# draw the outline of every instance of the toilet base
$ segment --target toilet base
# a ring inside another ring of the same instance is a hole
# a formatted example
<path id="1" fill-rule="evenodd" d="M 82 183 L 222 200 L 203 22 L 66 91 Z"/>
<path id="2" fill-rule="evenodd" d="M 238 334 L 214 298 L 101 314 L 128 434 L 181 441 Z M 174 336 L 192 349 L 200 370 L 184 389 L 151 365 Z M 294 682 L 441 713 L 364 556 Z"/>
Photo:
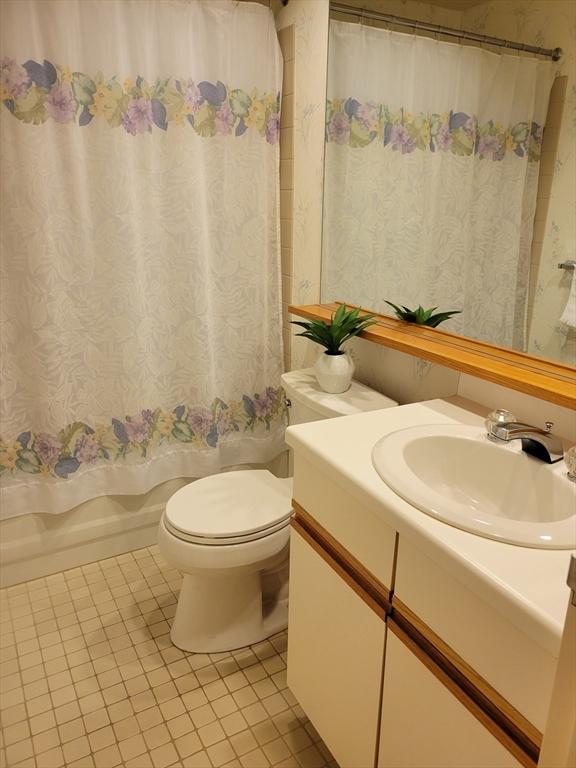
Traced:
<path id="1" fill-rule="evenodd" d="M 229 651 L 259 642 L 287 627 L 288 613 L 288 598 L 278 600 L 274 606 L 263 614 L 261 576 L 260 572 L 248 569 L 244 572 L 236 570 L 232 576 L 221 575 L 211 576 L 191 574 L 184 575 L 177 607 L 170 634 L 173 644 L 184 651 L 199 653 L 213 653 Z"/>

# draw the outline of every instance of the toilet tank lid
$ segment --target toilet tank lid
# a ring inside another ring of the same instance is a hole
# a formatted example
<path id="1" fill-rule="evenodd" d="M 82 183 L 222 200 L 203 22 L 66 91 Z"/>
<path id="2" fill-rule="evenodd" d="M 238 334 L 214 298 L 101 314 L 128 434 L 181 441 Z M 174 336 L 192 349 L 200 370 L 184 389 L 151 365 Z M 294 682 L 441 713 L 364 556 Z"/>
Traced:
<path id="1" fill-rule="evenodd" d="M 326 393 L 319 386 L 312 367 L 284 373 L 281 378 L 284 389 L 289 399 L 298 401 L 319 414 L 326 417 L 357 414 L 363 412 L 383 409 L 398 406 L 397 402 L 361 383 L 353 380 L 350 387 L 346 392 L 339 394 Z"/>
<path id="2" fill-rule="evenodd" d="M 261 531 L 291 516 L 292 480 L 277 478 L 267 470 L 239 470 L 220 473 L 196 480 L 177 491 L 167 502 L 165 513 L 168 522 L 181 533 L 210 538 L 233 537 Z"/>

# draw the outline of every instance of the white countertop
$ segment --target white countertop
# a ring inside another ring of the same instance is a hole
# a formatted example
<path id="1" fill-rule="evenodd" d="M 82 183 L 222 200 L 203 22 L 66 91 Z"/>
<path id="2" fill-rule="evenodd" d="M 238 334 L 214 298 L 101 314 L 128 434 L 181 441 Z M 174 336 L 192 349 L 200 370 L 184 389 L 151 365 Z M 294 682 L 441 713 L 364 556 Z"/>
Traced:
<path id="1" fill-rule="evenodd" d="M 482 418 L 474 412 L 474 403 L 466 407 L 445 400 L 433 400 L 357 415 L 330 419 L 288 427 L 285 441 L 298 453 L 316 465 L 361 503 L 396 529 L 401 537 L 406 536 L 429 557 L 482 599 L 490 604 L 518 628 L 551 653 L 557 657 L 570 591 L 566 584 L 571 551 L 534 549 L 499 542 L 457 529 L 422 512 L 400 498 L 381 479 L 372 465 L 371 454 L 374 444 L 387 433 L 403 428 L 425 424 L 455 424 L 482 425 Z"/>

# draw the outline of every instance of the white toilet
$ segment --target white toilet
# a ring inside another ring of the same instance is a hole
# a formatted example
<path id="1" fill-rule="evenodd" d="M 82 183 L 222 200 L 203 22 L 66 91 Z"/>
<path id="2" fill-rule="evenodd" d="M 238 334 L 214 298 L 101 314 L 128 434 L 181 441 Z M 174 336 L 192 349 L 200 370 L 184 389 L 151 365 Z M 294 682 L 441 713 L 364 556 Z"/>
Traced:
<path id="1" fill-rule="evenodd" d="M 182 587 L 171 631 L 172 642 L 181 649 L 192 652 L 221 652 L 256 643 L 287 627 L 288 599 L 289 525 L 291 516 L 292 480 L 275 478 L 269 471 L 251 469 L 220 473 L 193 482 L 176 492 L 169 500 L 159 526 L 158 544 L 163 557 L 183 574 Z M 346 393 L 330 394 L 321 391 L 311 368 L 283 374 L 282 381 L 289 407 L 289 424 L 295 424 L 391 407 L 398 403 L 355 381 Z"/>

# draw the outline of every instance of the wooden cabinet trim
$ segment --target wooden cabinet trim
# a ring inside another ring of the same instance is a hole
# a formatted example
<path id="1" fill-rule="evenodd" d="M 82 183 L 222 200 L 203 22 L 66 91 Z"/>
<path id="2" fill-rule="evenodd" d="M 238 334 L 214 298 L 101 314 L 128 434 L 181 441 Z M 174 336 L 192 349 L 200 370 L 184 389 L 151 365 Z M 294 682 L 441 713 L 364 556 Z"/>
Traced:
<path id="1" fill-rule="evenodd" d="M 459 700 L 526 768 L 536 768 L 543 736 L 539 731 L 420 619 L 393 594 L 392 599 L 392 610 L 388 620 L 389 628 Z"/>
<path id="2" fill-rule="evenodd" d="M 391 609 L 390 596 L 390 591 L 371 573 L 322 526 L 293 499 L 294 515 L 291 522 L 292 526 L 339 575 L 380 618 L 384 619 Z"/>
<path id="3" fill-rule="evenodd" d="M 377 323 L 361 334 L 361 338 L 501 385 L 569 408 L 576 408 L 576 368 L 549 360 L 545 360 L 520 352 L 439 330 L 408 323 L 383 315 L 376 315 Z M 338 302 L 331 304 L 318 304 L 302 306 L 289 305 L 289 313 L 310 319 L 329 320 L 339 306 Z"/>

